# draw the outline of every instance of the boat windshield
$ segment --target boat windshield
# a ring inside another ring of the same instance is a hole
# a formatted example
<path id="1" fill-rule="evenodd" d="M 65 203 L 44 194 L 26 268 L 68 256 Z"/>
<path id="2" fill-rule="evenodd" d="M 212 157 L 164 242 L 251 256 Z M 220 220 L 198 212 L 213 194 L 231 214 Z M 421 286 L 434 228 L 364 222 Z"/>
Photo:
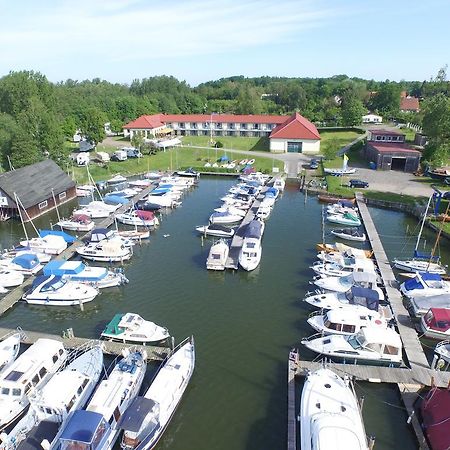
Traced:
<path id="1" fill-rule="evenodd" d="M 61 440 L 60 450 L 89 450 L 91 446 L 87 443 L 79 442 L 80 441 L 66 440 Z"/>
<path id="2" fill-rule="evenodd" d="M 349 337 L 347 341 L 354 349 L 359 349 L 363 347 L 362 343 L 361 343 L 358 338 L 361 337 L 357 335 L 353 335 Z"/>

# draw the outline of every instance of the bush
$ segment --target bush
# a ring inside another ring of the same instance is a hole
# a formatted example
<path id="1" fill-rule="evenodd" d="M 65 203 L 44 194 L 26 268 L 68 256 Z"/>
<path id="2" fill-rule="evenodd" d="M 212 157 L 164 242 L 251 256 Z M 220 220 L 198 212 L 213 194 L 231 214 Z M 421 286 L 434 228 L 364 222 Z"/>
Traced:
<path id="1" fill-rule="evenodd" d="M 221 141 L 217 141 L 214 146 L 216 148 L 223 148 L 224 145 L 223 144 Z"/>

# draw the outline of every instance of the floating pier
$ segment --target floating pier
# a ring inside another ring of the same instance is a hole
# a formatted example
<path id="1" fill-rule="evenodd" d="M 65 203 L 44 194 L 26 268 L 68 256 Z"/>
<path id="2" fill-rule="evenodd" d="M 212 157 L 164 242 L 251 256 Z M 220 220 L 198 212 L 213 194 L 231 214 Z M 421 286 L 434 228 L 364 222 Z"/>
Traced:
<path id="1" fill-rule="evenodd" d="M 413 427 L 420 449 L 428 449 L 423 431 L 415 414 L 413 405 L 419 390 L 426 386 L 434 386 L 446 388 L 450 385 L 450 372 L 440 371 L 431 369 L 418 337 L 415 327 L 408 312 L 403 303 L 402 297 L 398 289 L 398 284 L 366 204 L 362 195 L 357 192 L 356 199 L 360 214 L 383 282 L 403 345 L 406 366 L 398 368 L 351 364 L 340 364 L 329 362 L 325 364 L 342 377 L 345 373 L 356 380 L 377 383 L 386 383 L 397 384 L 403 402 L 409 417 L 408 421 Z M 310 371 L 314 371 L 324 366 L 322 362 L 314 362 L 302 360 L 297 352 L 290 352 L 288 366 L 288 450 L 296 450 L 296 436 L 298 424 L 292 425 L 292 421 L 296 419 L 295 390 L 292 391 L 292 378 L 296 376 L 305 376 Z"/>

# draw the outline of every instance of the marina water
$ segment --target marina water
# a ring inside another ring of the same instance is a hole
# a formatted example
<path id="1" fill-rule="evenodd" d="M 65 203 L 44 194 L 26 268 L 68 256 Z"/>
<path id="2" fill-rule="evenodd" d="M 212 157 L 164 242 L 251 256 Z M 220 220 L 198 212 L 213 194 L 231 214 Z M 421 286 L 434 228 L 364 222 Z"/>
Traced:
<path id="1" fill-rule="evenodd" d="M 162 216 L 160 228 L 152 233 L 151 241 L 135 247 L 134 257 L 123 266 L 130 283 L 119 288 L 106 289 L 82 311 L 76 307 L 67 308 L 32 306 L 20 303 L 0 319 L 0 327 L 14 327 L 58 334 L 71 326 L 76 336 L 98 338 L 106 323 L 118 312 L 135 312 L 160 325 L 166 326 L 178 343 L 191 334 L 195 335 L 197 362 L 194 375 L 177 412 L 158 448 L 176 450 L 264 450 L 286 449 L 287 411 L 287 359 L 290 348 L 299 344 L 301 338 L 314 333 L 306 322 L 310 309 L 299 300 L 313 287 L 309 283 L 314 273 L 308 268 L 315 260 L 315 244 L 322 240 L 322 207 L 313 196 L 304 197 L 295 185 L 288 185 L 267 223 L 263 241 L 263 254 L 260 266 L 253 272 L 207 272 L 205 264 L 212 240 L 200 238 L 194 230 L 195 226 L 207 223 L 209 215 L 236 180 L 217 177 L 203 177 L 198 187 L 184 197 L 182 206 Z M 376 436 L 375 449 L 414 449 L 418 446 L 406 423 L 407 418 L 395 386 L 357 382 L 357 393 L 365 397 L 363 412 L 367 434 Z M 405 231 L 408 224 L 413 234 L 418 222 L 400 213 L 372 208 L 371 212 L 389 257 L 410 255 L 414 246 L 413 237 L 405 244 Z M 20 223 L 10 221 L 0 225 L 2 247 L 9 247 L 24 237 Z M 55 213 L 34 221 L 38 228 L 48 228 L 50 220 L 57 221 Z M 425 231 L 424 236 L 432 246 L 434 235 Z M 59 212 L 68 214 L 73 202 Z M 448 248 L 442 248 L 443 258 L 448 258 Z M 314 358 L 301 348 L 301 355 Z M 326 228 L 325 237 L 328 242 L 332 241 Z M 300 396 L 301 386 L 300 382 L 296 393 Z"/>

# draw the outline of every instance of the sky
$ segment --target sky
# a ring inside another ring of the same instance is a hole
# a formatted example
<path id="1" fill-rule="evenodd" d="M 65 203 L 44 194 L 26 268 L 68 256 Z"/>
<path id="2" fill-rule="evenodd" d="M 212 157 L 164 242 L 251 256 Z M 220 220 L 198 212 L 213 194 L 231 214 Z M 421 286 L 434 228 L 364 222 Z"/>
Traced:
<path id="1" fill-rule="evenodd" d="M 99 78 L 112 82 L 130 84 L 133 80 L 159 75 L 171 75 L 194 86 L 207 81 L 232 76 L 328 77 L 339 74 L 377 80 L 428 80 L 436 75 L 440 68 L 450 63 L 450 0 L 223 0 L 219 1 L 197 0 L 173 0 L 167 1 L 145 0 L 0 0 L 0 77 L 12 71 L 29 70 L 40 71 L 52 82 Z"/>

